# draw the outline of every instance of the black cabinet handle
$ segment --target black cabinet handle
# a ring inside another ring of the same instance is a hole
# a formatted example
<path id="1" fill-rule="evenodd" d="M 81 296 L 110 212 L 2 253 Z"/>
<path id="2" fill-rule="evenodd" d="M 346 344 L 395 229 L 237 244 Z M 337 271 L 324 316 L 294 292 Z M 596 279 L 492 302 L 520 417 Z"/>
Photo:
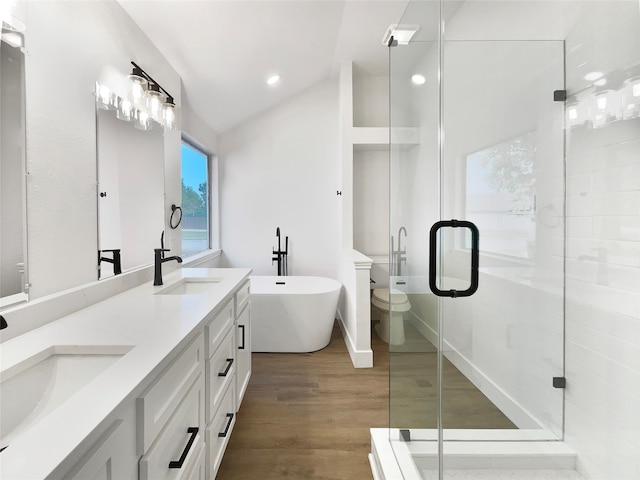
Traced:
<path id="1" fill-rule="evenodd" d="M 234 359 L 232 358 L 228 358 L 226 359 L 227 363 L 227 366 L 224 372 L 219 372 L 218 375 L 220 377 L 226 377 L 229 372 L 234 361 Z"/>
<path id="2" fill-rule="evenodd" d="M 228 420 L 224 432 L 220 432 L 218 433 L 218 437 L 222 438 L 227 436 L 229 430 L 232 422 L 233 420 L 234 414 L 232 413 L 227 413 L 226 416 Z"/>
<path id="3" fill-rule="evenodd" d="M 241 350 L 245 349 L 245 325 L 238 325 L 238 328 L 242 330 L 242 334 L 241 338 L 242 340 L 242 344 L 237 348 Z"/>
<path id="4" fill-rule="evenodd" d="M 169 461 L 169 468 L 176 469 L 182 468 L 182 467 L 191 448 L 195 440 L 199 430 L 197 427 L 190 427 L 186 430 L 191 435 L 185 448 L 179 460 L 177 461 Z"/>
<path id="5" fill-rule="evenodd" d="M 471 222 L 452 219 L 454 220 L 441 221 L 437 222 L 431 227 L 430 234 L 429 263 L 429 285 L 432 292 L 436 295 L 442 297 L 465 297 L 473 295 L 478 289 L 479 246 L 479 232 L 477 226 Z M 460 291 L 452 289 L 450 290 L 441 290 L 437 287 L 436 280 L 437 235 L 438 230 L 444 227 L 456 228 L 461 227 L 471 229 L 472 236 L 471 259 L 471 284 L 468 289 Z"/>

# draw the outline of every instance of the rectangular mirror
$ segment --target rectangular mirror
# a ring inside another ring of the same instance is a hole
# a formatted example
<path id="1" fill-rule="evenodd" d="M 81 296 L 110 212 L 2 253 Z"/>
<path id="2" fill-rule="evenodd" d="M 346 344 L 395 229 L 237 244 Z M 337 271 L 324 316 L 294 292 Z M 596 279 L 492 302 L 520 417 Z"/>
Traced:
<path id="1" fill-rule="evenodd" d="M 162 126 L 154 123 L 153 128 L 149 130 L 134 129 L 134 123 L 118 119 L 115 110 L 97 109 L 98 217 L 98 279 L 114 276 L 114 250 L 119 250 L 122 272 L 153 263 L 154 248 L 160 248 L 160 238 L 164 228 L 164 142 Z"/>
<path id="2" fill-rule="evenodd" d="M 0 56 L 0 235 L 0 309 L 21 302 L 28 300 L 28 288 L 26 252 L 25 138 L 24 57 L 22 50 L 23 38 L 21 33 L 10 31 L 3 29 Z"/>

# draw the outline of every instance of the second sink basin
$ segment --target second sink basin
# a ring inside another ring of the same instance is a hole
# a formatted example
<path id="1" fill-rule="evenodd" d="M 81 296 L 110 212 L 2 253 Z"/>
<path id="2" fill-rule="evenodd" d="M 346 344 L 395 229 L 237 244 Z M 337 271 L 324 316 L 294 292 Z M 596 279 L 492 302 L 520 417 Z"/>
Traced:
<path id="1" fill-rule="evenodd" d="M 47 415 L 134 347 L 126 345 L 108 346 L 99 346 L 55 345 L 5 370 L 0 373 L 0 424 L 2 428 L 0 442 L 0 448 L 7 446 L 11 440 Z"/>
<path id="2" fill-rule="evenodd" d="M 212 285 L 220 282 L 220 279 L 203 277 L 193 277 L 189 278 L 184 278 L 156 292 L 156 295 L 203 295 L 212 292 Z"/>

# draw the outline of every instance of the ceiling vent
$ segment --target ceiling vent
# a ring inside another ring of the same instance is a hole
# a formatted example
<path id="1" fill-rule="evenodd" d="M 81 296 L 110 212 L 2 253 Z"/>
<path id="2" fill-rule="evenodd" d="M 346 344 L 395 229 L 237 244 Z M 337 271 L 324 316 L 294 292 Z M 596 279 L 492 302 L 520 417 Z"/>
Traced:
<path id="1" fill-rule="evenodd" d="M 392 37 L 401 45 L 407 45 L 414 35 L 420 29 L 420 25 L 404 24 L 391 24 L 387 29 L 382 39 L 382 45 L 388 46 L 390 38 Z"/>

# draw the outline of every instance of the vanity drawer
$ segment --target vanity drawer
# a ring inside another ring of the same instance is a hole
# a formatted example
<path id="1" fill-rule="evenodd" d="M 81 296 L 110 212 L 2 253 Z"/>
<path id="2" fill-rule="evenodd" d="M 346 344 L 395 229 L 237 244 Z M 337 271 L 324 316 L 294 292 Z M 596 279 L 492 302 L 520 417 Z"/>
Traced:
<path id="1" fill-rule="evenodd" d="M 224 396 L 219 408 L 216 412 L 212 421 L 208 426 L 206 430 L 206 444 L 207 463 L 209 470 L 209 479 L 214 479 L 218 470 L 236 420 L 234 404 L 235 390 L 235 385 L 232 383 Z"/>
<path id="2" fill-rule="evenodd" d="M 218 346 L 225 337 L 227 329 L 233 324 L 235 316 L 234 313 L 234 301 L 233 298 L 228 301 L 220 312 L 206 325 L 207 345 L 207 358 L 210 358 L 215 352 Z"/>
<path id="3" fill-rule="evenodd" d="M 210 360 L 208 360 L 206 369 L 207 377 L 208 404 L 206 410 L 206 420 L 210 421 L 221 403 L 229 384 L 234 383 L 236 374 L 235 339 L 233 325 L 230 325 L 226 332 L 224 338 Z"/>
<path id="4" fill-rule="evenodd" d="M 197 465 L 203 446 L 204 435 L 203 428 L 203 420 L 204 388 L 202 375 L 200 375 L 176 410 L 148 452 L 144 454 L 140 460 L 140 480 L 161 480 L 170 479 L 174 480 L 191 478 L 191 473 Z"/>
<path id="5" fill-rule="evenodd" d="M 250 293 L 250 281 L 247 281 L 241 286 L 236 294 L 236 313 L 241 312 L 247 303 L 249 299 Z"/>
<path id="6" fill-rule="evenodd" d="M 160 431 L 173 414 L 177 406 L 182 400 L 196 378 L 203 371 L 204 347 L 203 336 L 201 333 L 165 370 L 137 401 L 137 424 L 138 428 L 137 441 L 137 448 L 139 456 L 147 451 Z"/>

